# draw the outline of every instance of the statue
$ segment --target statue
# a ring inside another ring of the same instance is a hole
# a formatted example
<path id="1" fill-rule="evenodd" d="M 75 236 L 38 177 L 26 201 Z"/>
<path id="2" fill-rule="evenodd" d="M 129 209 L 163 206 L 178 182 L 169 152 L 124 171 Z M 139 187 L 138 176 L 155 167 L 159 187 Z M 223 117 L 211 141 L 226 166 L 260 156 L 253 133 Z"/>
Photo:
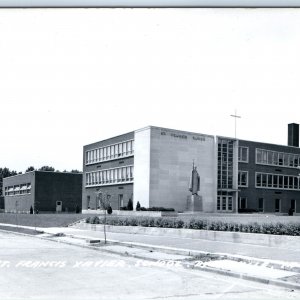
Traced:
<path id="1" fill-rule="evenodd" d="M 193 163 L 193 167 L 191 177 L 190 179 L 189 190 L 192 194 L 193 195 L 198 195 L 198 191 L 200 191 L 200 177 L 197 170 L 197 167 L 194 166 L 194 161 Z"/>
<path id="2" fill-rule="evenodd" d="M 198 195 L 198 193 L 200 190 L 200 177 L 196 168 L 193 160 L 193 167 L 191 177 L 190 176 L 189 190 L 192 194 L 187 197 L 187 201 L 186 208 L 189 212 L 203 211 L 202 196 Z"/>

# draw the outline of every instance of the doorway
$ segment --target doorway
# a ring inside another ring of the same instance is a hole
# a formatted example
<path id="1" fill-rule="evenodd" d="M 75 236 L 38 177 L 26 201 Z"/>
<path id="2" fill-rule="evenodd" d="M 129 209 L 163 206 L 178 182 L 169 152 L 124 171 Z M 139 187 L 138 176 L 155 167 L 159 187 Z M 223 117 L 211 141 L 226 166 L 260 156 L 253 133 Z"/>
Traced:
<path id="1" fill-rule="evenodd" d="M 62 201 L 56 201 L 56 212 L 62 212 Z"/>
<path id="2" fill-rule="evenodd" d="M 231 196 L 218 196 L 217 199 L 217 210 L 221 211 L 225 211 L 232 212 L 233 206 L 233 197 Z"/>
<path id="3" fill-rule="evenodd" d="M 297 200 L 293 199 L 291 201 L 291 208 L 294 214 L 295 212 L 296 214 L 296 201 Z"/>

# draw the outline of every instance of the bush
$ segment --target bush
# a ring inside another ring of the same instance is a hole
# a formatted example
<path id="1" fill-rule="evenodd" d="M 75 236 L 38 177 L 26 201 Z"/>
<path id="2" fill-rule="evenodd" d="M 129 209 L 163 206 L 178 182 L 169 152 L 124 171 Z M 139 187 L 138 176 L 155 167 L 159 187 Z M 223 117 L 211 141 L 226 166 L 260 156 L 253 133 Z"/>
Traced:
<path id="1" fill-rule="evenodd" d="M 78 205 L 76 205 L 76 211 L 75 209 L 76 213 L 76 214 L 80 213 L 80 209 Z"/>
<path id="2" fill-rule="evenodd" d="M 112 207 L 109 205 L 108 209 L 107 207 L 107 212 L 108 214 L 112 214 Z"/>
<path id="3" fill-rule="evenodd" d="M 136 211 L 140 211 L 141 207 L 140 202 L 139 204 L 139 200 L 136 205 Z"/>
<path id="4" fill-rule="evenodd" d="M 238 209 L 238 212 L 241 213 L 257 213 L 258 211 L 259 210 L 249 208 L 246 208 L 242 209 Z"/>
<path id="5" fill-rule="evenodd" d="M 174 208 L 170 208 L 158 207 L 149 207 L 151 208 L 140 207 L 140 211 L 159 211 L 170 212 L 174 212 L 175 210 Z"/>
<path id="6" fill-rule="evenodd" d="M 210 221 L 203 219 L 191 219 L 186 221 L 176 218 L 154 217 L 111 217 L 107 218 L 107 225 L 124 226 L 136 226 L 149 227 L 172 228 L 183 228 L 199 230 L 206 230 L 225 231 L 238 232 L 253 233 L 268 234 L 285 235 L 300 236 L 300 224 L 292 224 L 294 223 L 286 224 L 279 223 L 273 224 L 264 224 L 260 225 L 257 223 L 242 224 L 218 221 Z M 104 218 L 95 216 L 86 218 L 86 223 L 97 224 L 104 224 Z"/>
<path id="7" fill-rule="evenodd" d="M 127 210 L 132 211 L 133 209 L 133 202 L 131 198 L 130 198 L 127 204 Z"/>

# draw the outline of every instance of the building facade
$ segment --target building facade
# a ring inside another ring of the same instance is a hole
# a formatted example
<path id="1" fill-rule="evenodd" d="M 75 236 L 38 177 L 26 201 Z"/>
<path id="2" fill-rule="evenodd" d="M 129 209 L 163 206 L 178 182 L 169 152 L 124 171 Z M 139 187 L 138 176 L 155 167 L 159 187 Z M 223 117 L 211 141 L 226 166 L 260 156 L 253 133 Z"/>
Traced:
<path id="1" fill-rule="evenodd" d="M 12 212 L 29 213 L 31 208 L 40 212 L 74 212 L 77 210 L 81 211 L 82 203 L 82 173 L 66 173 L 42 171 L 33 171 L 9 177 L 3 179 L 4 207 L 6 212 Z"/>
<path id="2" fill-rule="evenodd" d="M 253 211 L 269 213 L 288 213 L 291 209 L 296 213 L 300 212 L 300 198 L 299 175 L 300 158 L 299 139 L 299 124 L 289 124 L 288 141 L 288 146 L 268 144 L 218 136 L 214 136 L 151 126 L 89 145 L 84 146 L 83 156 L 83 209 L 98 209 L 100 206 L 97 199 L 97 192 L 102 191 L 108 194 L 113 209 L 119 209 L 125 206 L 131 198 L 135 209 L 138 200 L 142 207 L 158 207 L 173 208 L 179 212 L 187 210 L 187 198 L 190 194 L 188 190 L 193 163 L 197 168 L 200 178 L 200 189 L 201 207 L 204 212 L 238 212 Z"/>

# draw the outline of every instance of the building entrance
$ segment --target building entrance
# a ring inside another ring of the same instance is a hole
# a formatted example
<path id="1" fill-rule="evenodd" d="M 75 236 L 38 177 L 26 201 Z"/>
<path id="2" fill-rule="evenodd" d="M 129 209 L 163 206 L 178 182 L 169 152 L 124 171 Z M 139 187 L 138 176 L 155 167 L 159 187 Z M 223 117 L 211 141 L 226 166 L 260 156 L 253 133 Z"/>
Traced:
<path id="1" fill-rule="evenodd" d="M 219 211 L 232 212 L 233 208 L 233 197 L 231 196 L 218 196 L 217 201 L 217 210 Z"/>
<path id="2" fill-rule="evenodd" d="M 56 212 L 61 212 L 62 210 L 62 201 L 56 201 Z"/>

